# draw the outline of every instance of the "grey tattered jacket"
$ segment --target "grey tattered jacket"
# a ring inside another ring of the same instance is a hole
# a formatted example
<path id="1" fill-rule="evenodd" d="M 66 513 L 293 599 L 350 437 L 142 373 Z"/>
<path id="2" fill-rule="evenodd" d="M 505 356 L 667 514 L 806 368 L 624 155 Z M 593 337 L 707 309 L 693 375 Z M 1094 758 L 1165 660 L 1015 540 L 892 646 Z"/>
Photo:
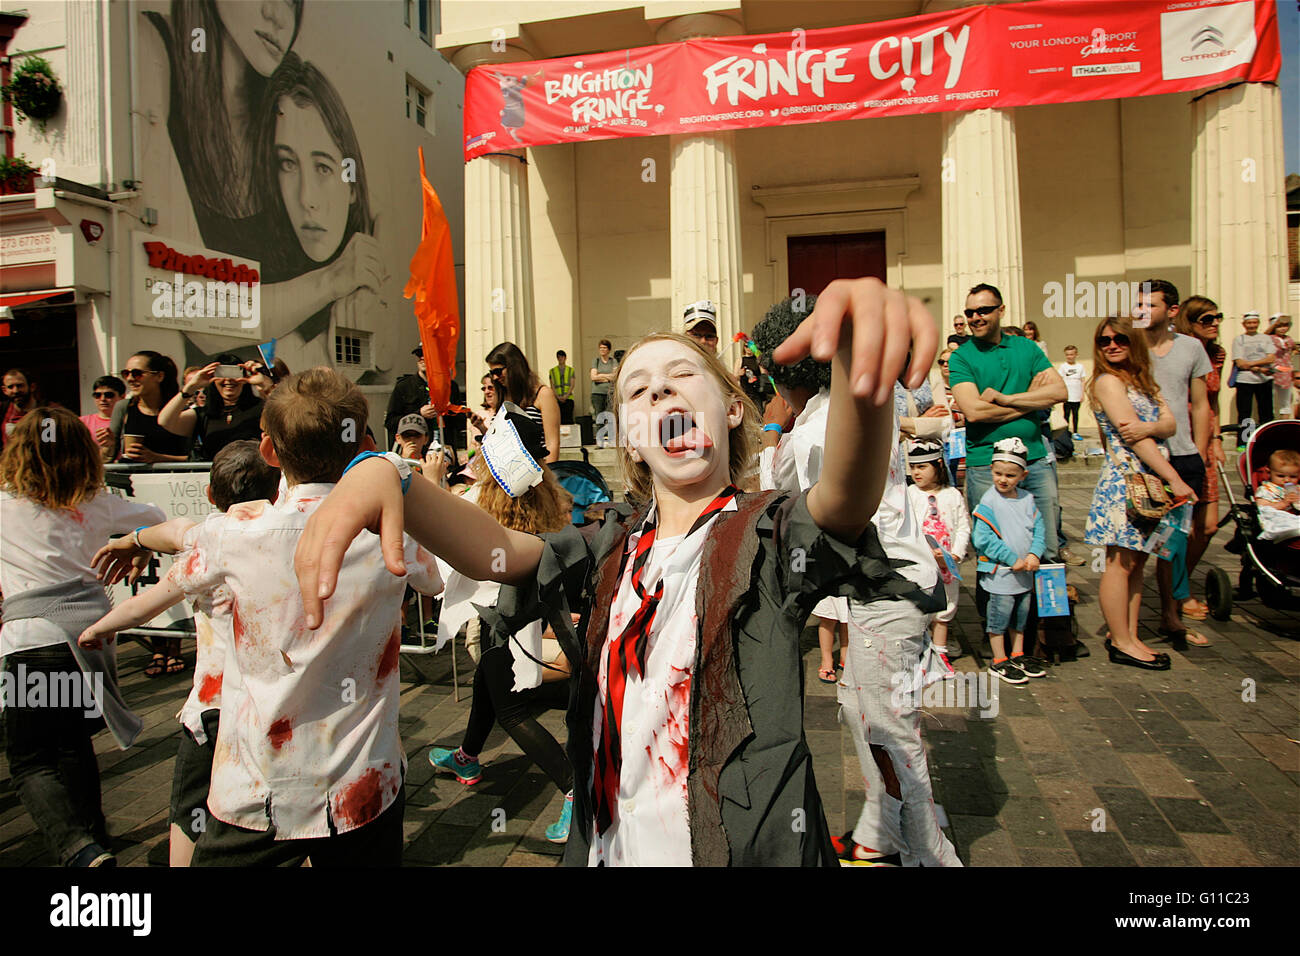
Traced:
<path id="1" fill-rule="evenodd" d="M 803 728 L 803 685 L 799 638 L 812 607 L 825 595 L 846 596 L 864 603 L 886 597 L 914 596 L 915 587 L 891 568 L 871 525 L 857 544 L 845 544 L 821 531 L 807 510 L 806 494 L 738 494 L 736 511 L 720 513 L 707 534 L 696 595 L 699 629 L 689 719 L 688 809 L 693 863 L 698 866 L 753 865 L 836 865 Z M 596 677 L 627 536 L 645 516 L 622 508 L 608 512 L 603 525 L 548 534 L 535 581 L 519 587 L 503 587 L 495 610 L 481 611 L 499 640 L 538 617 L 550 624 L 571 663 L 572 677 L 567 723 L 575 784 L 573 823 L 564 859 L 567 865 L 587 865 L 594 820 L 592 725 L 597 691 Z M 569 608 L 582 612 L 582 623 L 574 629 Z"/>

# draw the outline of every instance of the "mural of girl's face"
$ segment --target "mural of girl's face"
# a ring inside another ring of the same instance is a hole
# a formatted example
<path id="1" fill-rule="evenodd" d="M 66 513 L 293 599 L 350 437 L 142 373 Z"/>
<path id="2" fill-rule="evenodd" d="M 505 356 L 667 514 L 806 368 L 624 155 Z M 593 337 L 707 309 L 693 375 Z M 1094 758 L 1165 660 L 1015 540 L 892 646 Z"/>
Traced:
<path id="1" fill-rule="evenodd" d="M 354 186 L 344 181 L 340 149 L 331 136 L 317 108 L 313 105 L 298 107 L 289 96 L 279 100 L 275 144 L 279 183 L 284 207 L 305 254 L 314 262 L 323 262 L 331 258 L 340 247 L 345 236 L 350 206 L 354 199 Z"/>
<path id="2" fill-rule="evenodd" d="M 295 27 L 295 14 L 293 4 L 285 0 L 214 0 L 217 12 L 226 31 L 254 70 L 264 77 L 269 77 L 280 64 L 292 43 Z"/>

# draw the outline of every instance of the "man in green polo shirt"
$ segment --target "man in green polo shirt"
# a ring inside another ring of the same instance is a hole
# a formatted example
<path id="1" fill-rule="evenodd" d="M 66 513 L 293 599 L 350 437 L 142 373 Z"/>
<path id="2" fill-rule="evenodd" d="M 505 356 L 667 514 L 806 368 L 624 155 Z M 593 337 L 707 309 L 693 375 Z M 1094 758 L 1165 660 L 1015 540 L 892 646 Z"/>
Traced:
<path id="1" fill-rule="evenodd" d="M 1043 439 L 1041 412 L 1066 399 L 1065 383 L 1035 341 L 1022 337 L 1002 334 L 1001 322 L 1005 309 L 999 289 L 981 282 L 969 291 L 964 312 L 972 337 L 949 357 L 949 381 L 952 394 L 966 419 L 967 459 L 966 495 L 972 512 L 992 483 L 990 465 L 995 441 L 1018 436 L 1028 449 L 1029 469 L 1020 486 L 1033 495 L 1044 518 L 1046 545 L 1043 563 L 1051 563 L 1058 559 L 1057 517 L 1059 500 L 1056 471 Z"/>

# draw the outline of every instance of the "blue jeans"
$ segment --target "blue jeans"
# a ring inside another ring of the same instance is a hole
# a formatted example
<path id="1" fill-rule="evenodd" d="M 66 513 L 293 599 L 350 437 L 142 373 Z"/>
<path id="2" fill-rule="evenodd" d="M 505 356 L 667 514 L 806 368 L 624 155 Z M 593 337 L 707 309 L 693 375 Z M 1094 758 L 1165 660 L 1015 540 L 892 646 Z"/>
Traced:
<path id="1" fill-rule="evenodd" d="M 1026 591 L 1016 595 L 989 593 L 986 612 L 987 616 L 987 629 L 990 634 L 1005 634 L 1008 630 L 1023 633 L 1027 624 L 1030 608 L 1030 592 Z"/>
<path id="2" fill-rule="evenodd" d="M 1057 531 L 1059 511 L 1059 502 L 1057 474 L 1054 462 L 1045 457 L 1030 463 L 1027 473 L 1019 486 L 1034 496 L 1037 507 L 1043 518 L 1045 537 L 1045 549 L 1042 559 L 1042 563 L 1054 563 L 1058 560 L 1059 542 Z M 991 466 L 971 466 L 967 464 L 966 493 L 969 507 L 972 512 L 979 503 L 984 494 L 992 487 Z"/>
<path id="3" fill-rule="evenodd" d="M 102 718 L 88 718 L 82 706 L 8 706 L 3 713 L 6 727 L 6 754 L 14 787 L 41 834 L 51 855 L 58 865 L 67 865 L 81 850 L 94 843 L 107 847 L 108 836 L 101 801 L 99 770 L 91 736 L 102 725 Z M 9 654 L 3 658 L 3 668 L 16 682 L 19 665 L 25 665 L 25 676 L 29 681 L 34 673 L 44 674 L 48 683 L 64 675 L 81 673 L 70 647 L 65 643 Z"/>

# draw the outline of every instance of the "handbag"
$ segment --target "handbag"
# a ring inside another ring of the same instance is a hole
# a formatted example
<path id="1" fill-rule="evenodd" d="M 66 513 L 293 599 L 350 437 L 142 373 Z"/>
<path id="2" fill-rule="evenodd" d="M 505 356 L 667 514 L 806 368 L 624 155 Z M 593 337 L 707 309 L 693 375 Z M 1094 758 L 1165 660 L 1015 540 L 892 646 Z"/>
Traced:
<path id="1" fill-rule="evenodd" d="M 1126 516 L 1130 524 L 1140 528 L 1154 528 L 1169 512 L 1173 506 L 1172 495 L 1159 477 L 1141 472 L 1133 466 L 1132 462 L 1126 459 L 1127 472 L 1125 479 Z"/>
<path id="2" fill-rule="evenodd" d="M 1232 388 L 1236 387 L 1239 369 L 1234 362 L 1231 369 L 1227 383 L 1227 388 Z"/>

